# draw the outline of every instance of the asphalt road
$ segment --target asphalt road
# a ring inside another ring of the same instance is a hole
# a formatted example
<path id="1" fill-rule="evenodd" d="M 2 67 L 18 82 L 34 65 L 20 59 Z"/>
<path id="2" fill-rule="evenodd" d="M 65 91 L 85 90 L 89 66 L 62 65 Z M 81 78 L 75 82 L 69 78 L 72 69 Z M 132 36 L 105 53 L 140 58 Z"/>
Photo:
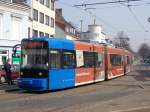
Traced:
<path id="1" fill-rule="evenodd" d="M 64 90 L 52 92 L 38 93 L 30 93 L 18 90 L 19 89 L 15 86 L 17 85 L 10 86 L 6 85 L 8 84 L 0 85 L 0 112 L 150 112 L 150 65 L 149 65 L 141 64 L 143 65 L 138 65 L 134 67 L 134 71 L 125 76 L 104 82 L 94 84 L 75 88 Z"/>

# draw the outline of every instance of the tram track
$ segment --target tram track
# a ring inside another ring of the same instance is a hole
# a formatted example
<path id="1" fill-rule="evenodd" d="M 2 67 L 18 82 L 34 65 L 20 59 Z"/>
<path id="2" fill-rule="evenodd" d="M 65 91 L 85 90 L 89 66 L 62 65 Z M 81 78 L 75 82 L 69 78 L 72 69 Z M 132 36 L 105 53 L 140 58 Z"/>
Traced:
<path id="1" fill-rule="evenodd" d="M 74 106 L 80 104 L 85 104 L 87 102 L 91 102 L 89 103 L 95 102 L 102 101 L 100 102 L 104 101 L 108 101 L 114 99 L 112 98 L 117 98 L 125 96 L 130 94 L 136 92 L 135 90 L 130 90 L 125 92 L 122 90 L 124 89 L 111 93 L 102 93 L 104 94 L 98 93 L 96 92 L 95 94 L 91 94 L 81 95 L 82 96 L 78 95 L 74 95 L 70 94 L 69 96 L 67 95 L 66 95 L 62 97 L 56 97 L 52 98 L 47 96 L 47 97 L 44 98 L 42 97 L 37 96 L 33 98 L 30 97 L 26 99 L 27 98 L 25 98 L 21 100 L 20 99 L 18 100 L 9 101 L 10 105 L 6 104 L 9 102 L 2 102 L 4 103 L 0 104 L 2 107 L 6 105 L 9 107 L 14 107 L 12 108 L 16 107 L 17 110 L 28 108 L 28 109 L 37 108 L 41 105 L 41 107 L 42 109 L 44 105 L 44 108 L 52 108 L 54 109 L 50 111 L 54 112 L 68 107 Z M 56 107 L 58 108 L 53 108 Z M 117 94 L 115 93 L 117 92 Z M 41 103 L 38 103 L 39 102 Z"/>
<path id="2" fill-rule="evenodd" d="M 114 110 L 114 112 L 125 112 L 120 110 L 122 109 L 126 109 L 128 105 L 129 110 L 136 106 L 135 105 L 139 106 L 138 102 L 142 103 L 141 104 L 141 107 L 150 104 L 149 94 L 148 93 L 150 92 L 148 87 L 150 86 L 149 76 L 146 71 L 144 75 L 143 72 L 135 71 L 125 76 L 121 77 L 108 81 L 79 87 L 57 91 L 50 92 L 50 91 L 42 93 L 33 93 L 18 91 L 8 92 L 4 93 L 0 93 L 0 108 L 2 112 L 20 112 L 20 110 L 23 112 L 83 112 L 83 110 L 87 112 L 91 112 L 92 109 L 93 111 L 94 112 L 99 112 L 98 109 L 100 108 L 103 110 L 107 110 L 105 107 L 108 107 L 108 110 Z M 141 89 L 140 84 L 145 87 L 143 88 L 145 89 Z M 127 112 L 133 112 L 131 111 L 124 111 Z M 139 112 L 140 108 L 137 112 Z M 146 112 L 146 110 L 142 112 Z"/>

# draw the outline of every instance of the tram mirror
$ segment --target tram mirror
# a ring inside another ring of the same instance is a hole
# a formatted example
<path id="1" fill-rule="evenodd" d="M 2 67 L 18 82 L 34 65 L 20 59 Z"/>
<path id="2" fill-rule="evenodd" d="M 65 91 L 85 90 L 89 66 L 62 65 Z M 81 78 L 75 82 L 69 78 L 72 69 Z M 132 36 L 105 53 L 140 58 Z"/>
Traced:
<path id="1" fill-rule="evenodd" d="M 13 48 L 13 54 L 15 57 L 17 49 L 15 48 Z"/>
<path id="2" fill-rule="evenodd" d="M 3 65 L 0 67 L 2 71 L 3 69 L 4 71 L 4 66 Z"/>

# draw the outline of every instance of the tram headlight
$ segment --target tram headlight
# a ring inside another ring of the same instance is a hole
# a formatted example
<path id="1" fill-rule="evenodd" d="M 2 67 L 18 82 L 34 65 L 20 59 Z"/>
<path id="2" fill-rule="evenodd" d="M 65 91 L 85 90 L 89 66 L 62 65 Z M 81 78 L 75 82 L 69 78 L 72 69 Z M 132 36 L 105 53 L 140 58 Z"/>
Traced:
<path id="1" fill-rule="evenodd" d="M 42 76 L 42 73 L 40 71 L 39 76 Z"/>
<path id="2" fill-rule="evenodd" d="M 23 75 L 23 72 L 20 72 L 20 75 Z"/>

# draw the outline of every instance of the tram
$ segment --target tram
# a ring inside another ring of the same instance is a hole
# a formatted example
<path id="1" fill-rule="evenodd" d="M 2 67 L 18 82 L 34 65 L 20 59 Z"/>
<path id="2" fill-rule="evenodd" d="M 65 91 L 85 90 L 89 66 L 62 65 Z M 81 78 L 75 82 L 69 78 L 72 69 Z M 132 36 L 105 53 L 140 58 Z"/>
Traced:
<path id="1" fill-rule="evenodd" d="M 21 43 L 21 60 L 20 79 L 18 80 L 18 84 L 19 88 L 30 91 L 36 91 L 55 90 L 74 87 L 80 85 L 91 84 L 97 82 L 103 81 L 122 76 L 126 74 L 131 71 L 132 64 L 132 60 L 133 56 L 129 51 L 122 49 L 109 46 L 102 44 L 91 43 L 78 41 L 69 40 L 62 38 L 34 38 L 30 39 L 23 39 Z"/>

